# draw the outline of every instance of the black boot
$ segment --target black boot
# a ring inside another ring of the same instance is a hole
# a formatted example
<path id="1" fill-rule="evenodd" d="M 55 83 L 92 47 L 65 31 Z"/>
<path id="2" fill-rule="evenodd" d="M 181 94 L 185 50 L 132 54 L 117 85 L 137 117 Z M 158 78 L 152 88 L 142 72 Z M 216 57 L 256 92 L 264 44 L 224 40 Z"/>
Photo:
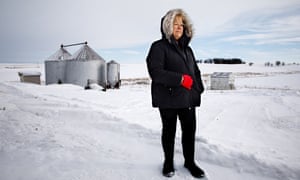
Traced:
<path id="1" fill-rule="evenodd" d="M 173 162 L 171 162 L 165 161 L 164 163 L 162 172 L 163 176 L 167 177 L 171 177 L 174 176 L 175 172 Z"/>
<path id="2" fill-rule="evenodd" d="M 194 163 L 186 163 L 185 162 L 184 167 L 188 169 L 193 177 L 197 178 L 201 178 L 205 177 L 205 172 L 193 162 Z"/>

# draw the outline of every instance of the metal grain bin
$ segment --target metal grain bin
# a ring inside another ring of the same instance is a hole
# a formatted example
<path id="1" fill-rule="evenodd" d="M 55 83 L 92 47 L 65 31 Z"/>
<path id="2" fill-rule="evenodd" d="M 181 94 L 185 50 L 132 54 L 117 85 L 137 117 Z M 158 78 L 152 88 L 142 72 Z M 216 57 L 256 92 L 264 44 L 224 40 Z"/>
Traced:
<path id="1" fill-rule="evenodd" d="M 46 85 L 50 84 L 63 83 L 65 82 L 65 71 L 66 61 L 64 61 L 68 59 L 72 56 L 71 55 L 66 49 L 64 49 L 62 45 L 61 48 L 48 58 L 45 62 L 45 75 Z"/>
<path id="2" fill-rule="evenodd" d="M 86 44 L 76 52 L 74 54 L 71 58 L 71 60 L 66 61 L 65 76 L 65 83 L 69 83 L 79 85 L 84 87 L 89 85 L 89 83 L 95 83 L 100 85 L 104 87 L 106 87 L 107 81 L 106 63 L 104 59 L 100 56 L 92 49 Z"/>
<path id="3" fill-rule="evenodd" d="M 89 85 L 91 83 L 95 83 L 100 85 L 104 87 L 106 87 L 106 66 L 105 62 L 98 60 L 87 60 L 89 61 L 83 60 L 68 60 L 70 61 L 67 61 L 65 72 L 66 70 L 65 79 L 65 83 L 67 83 L 79 85 L 84 87 Z"/>
<path id="4" fill-rule="evenodd" d="M 60 84 L 65 82 L 65 69 L 66 63 L 67 62 L 58 60 L 56 61 L 45 61 L 45 73 L 46 79 L 45 77 L 46 83 L 46 85 L 51 84 Z"/>
<path id="5" fill-rule="evenodd" d="M 120 86 L 120 64 L 115 61 L 111 60 L 113 61 L 108 62 L 107 65 L 107 87 L 110 88 L 119 88 Z"/>

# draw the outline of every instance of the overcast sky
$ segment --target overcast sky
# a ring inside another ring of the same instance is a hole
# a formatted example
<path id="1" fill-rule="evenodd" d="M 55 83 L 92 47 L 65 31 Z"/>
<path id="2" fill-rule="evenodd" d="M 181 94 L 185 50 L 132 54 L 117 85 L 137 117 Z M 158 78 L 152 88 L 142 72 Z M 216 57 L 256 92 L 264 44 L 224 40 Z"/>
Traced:
<path id="1" fill-rule="evenodd" d="M 152 42 L 160 38 L 160 18 L 169 10 L 175 8 L 182 8 L 188 13 L 194 25 L 196 32 L 191 44 L 197 59 L 216 58 L 241 58 L 247 62 L 285 61 L 294 62 L 300 62 L 300 0 L 184 0 L 153 0 L 149 1 L 137 0 L 51 0 L 0 0 L 0 62 L 42 62 L 59 49 L 61 43 L 68 44 L 88 41 L 89 46 L 108 61 L 113 59 L 119 62 L 145 62 L 145 57 Z M 67 48 L 73 54 L 79 47 Z"/>

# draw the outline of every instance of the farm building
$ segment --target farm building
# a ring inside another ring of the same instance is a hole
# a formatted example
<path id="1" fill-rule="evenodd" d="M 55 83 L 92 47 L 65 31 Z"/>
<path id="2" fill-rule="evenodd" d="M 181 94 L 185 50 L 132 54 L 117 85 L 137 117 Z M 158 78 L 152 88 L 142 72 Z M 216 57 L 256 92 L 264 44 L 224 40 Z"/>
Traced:
<path id="1" fill-rule="evenodd" d="M 18 72 L 19 78 L 20 76 L 20 81 L 23 82 L 25 82 L 37 84 L 41 84 L 40 78 L 41 74 L 40 72 L 31 72 L 27 71 L 29 72 Z"/>
<path id="2" fill-rule="evenodd" d="M 211 75 L 210 79 L 211 83 L 210 89 L 213 90 L 230 90 L 234 89 L 234 80 L 233 76 L 231 72 L 215 72 Z"/>
<path id="3" fill-rule="evenodd" d="M 118 63 L 114 62 L 108 65 L 112 67 L 108 69 L 107 65 L 104 59 L 99 55 L 91 48 L 87 44 L 87 42 L 83 43 L 75 44 L 73 45 L 79 45 L 83 44 L 83 46 L 71 56 L 71 54 L 64 48 L 72 45 L 63 46 L 63 44 L 60 49 L 46 60 L 45 62 L 46 80 L 46 84 L 61 83 L 67 83 L 79 85 L 85 87 L 89 86 L 91 83 L 95 83 L 105 88 L 108 86 L 108 80 L 107 76 L 108 71 L 113 72 L 109 74 L 119 74 L 119 68 Z M 110 78 L 110 80 L 113 79 L 115 80 L 117 78 Z M 119 81 L 119 75 L 118 76 L 117 76 Z M 113 81 L 109 81 L 111 83 Z"/>

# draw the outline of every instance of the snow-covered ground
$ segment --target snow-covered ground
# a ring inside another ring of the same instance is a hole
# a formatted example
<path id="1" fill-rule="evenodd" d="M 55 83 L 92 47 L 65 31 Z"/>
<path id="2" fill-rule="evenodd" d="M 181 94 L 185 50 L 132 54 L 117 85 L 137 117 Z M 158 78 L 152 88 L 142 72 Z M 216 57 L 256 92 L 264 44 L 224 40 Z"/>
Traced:
<path id="1" fill-rule="evenodd" d="M 161 174 L 163 156 L 160 141 L 161 122 L 157 109 L 152 108 L 149 82 L 145 64 L 121 64 L 121 78 L 125 79 L 120 89 L 103 91 L 96 87 L 91 90 L 85 90 L 81 87 L 69 84 L 61 85 L 38 85 L 19 82 L 18 71 L 37 71 L 42 73 L 41 78 L 44 82 L 44 66 L 37 64 L 0 64 L 0 179 L 7 180 L 23 179 L 27 180 L 38 179 L 118 180 L 145 179 L 166 179 Z M 197 127 L 196 159 L 198 163 L 206 172 L 209 180 L 220 180 L 224 179 L 239 180 L 300 180 L 300 66 L 266 67 L 262 65 L 249 66 L 245 65 L 225 65 L 199 64 L 205 82 L 209 82 L 208 75 L 214 72 L 234 72 L 236 90 L 220 91 L 206 90 L 202 98 L 202 105 L 197 110 Z M 178 124 L 175 159 L 176 174 L 172 179 L 176 180 L 187 179 L 193 179 L 184 167 L 180 139 L 180 128 Z M 140 79 L 146 83 L 134 84 L 129 80 Z"/>

